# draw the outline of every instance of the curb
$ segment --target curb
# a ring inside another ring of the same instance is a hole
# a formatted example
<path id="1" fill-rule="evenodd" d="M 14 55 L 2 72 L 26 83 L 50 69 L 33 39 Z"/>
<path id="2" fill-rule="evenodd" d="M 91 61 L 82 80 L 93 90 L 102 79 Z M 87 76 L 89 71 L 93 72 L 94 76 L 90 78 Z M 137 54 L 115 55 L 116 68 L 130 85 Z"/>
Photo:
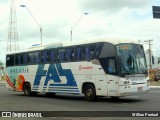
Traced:
<path id="1" fill-rule="evenodd" d="M 6 81 L 4 80 L 0 80 L 0 83 L 6 83 Z"/>
<path id="2" fill-rule="evenodd" d="M 151 88 L 160 88 L 160 86 L 148 86 Z"/>
<path id="3" fill-rule="evenodd" d="M 6 84 L 6 82 L 0 82 L 0 84 Z"/>

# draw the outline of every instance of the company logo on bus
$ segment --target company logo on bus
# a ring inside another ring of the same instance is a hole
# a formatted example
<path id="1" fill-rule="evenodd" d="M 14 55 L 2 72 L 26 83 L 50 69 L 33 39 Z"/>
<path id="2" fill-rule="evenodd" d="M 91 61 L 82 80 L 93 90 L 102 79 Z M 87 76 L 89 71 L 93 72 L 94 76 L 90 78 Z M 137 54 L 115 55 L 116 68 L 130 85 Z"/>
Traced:
<path id="1" fill-rule="evenodd" d="M 79 70 L 86 69 L 93 69 L 93 67 L 91 66 L 84 66 L 80 65 L 79 68 Z"/>

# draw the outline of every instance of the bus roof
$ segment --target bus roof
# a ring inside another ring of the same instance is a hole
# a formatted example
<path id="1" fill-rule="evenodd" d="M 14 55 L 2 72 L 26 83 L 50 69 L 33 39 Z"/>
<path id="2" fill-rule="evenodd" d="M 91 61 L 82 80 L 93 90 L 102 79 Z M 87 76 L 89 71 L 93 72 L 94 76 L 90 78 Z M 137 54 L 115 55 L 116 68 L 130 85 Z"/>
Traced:
<path id="1" fill-rule="evenodd" d="M 107 39 L 100 39 L 88 40 L 74 41 L 70 42 L 72 41 L 69 41 L 55 42 L 44 45 L 34 45 L 30 47 L 26 50 L 20 51 L 16 51 L 8 53 L 6 54 L 18 53 L 22 52 L 20 53 L 26 52 L 39 50 L 48 49 L 55 48 L 64 47 L 77 45 L 81 45 L 95 43 L 105 42 L 110 43 L 114 45 L 116 45 L 122 43 L 133 43 L 137 44 L 137 42 L 134 42 L 130 40 L 124 39 L 111 38 Z"/>

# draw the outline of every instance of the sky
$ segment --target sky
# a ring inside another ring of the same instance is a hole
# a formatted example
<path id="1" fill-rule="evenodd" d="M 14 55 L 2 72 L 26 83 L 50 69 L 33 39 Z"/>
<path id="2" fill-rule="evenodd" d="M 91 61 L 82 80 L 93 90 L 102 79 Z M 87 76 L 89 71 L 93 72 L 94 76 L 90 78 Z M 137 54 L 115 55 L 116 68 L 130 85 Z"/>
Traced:
<path id="1" fill-rule="evenodd" d="M 152 10 L 152 6 L 160 6 L 160 0 L 15 0 L 16 13 L 17 23 L 17 28 L 19 45 L 19 49 L 22 50 L 26 49 L 34 44 L 40 44 L 41 41 L 40 36 L 40 29 L 38 23 L 42 28 L 42 38 L 43 44 L 49 44 L 47 43 L 66 41 L 70 41 L 71 37 L 70 33 L 72 28 L 73 33 L 72 36 L 72 41 L 88 40 L 97 39 L 115 38 L 122 39 L 128 39 L 143 44 L 146 51 L 148 48 L 148 44 L 144 41 L 148 40 L 152 40 L 152 51 L 154 56 L 160 56 L 160 38 L 159 40 L 160 32 L 160 19 L 153 19 Z M 4 62 L 7 49 L 7 45 L 9 24 L 10 10 L 11 0 L 0 0 L 0 48 L 0 60 Z M 20 5 L 25 5 L 28 7 L 20 7 Z M 86 15 L 83 13 L 89 13 Z"/>

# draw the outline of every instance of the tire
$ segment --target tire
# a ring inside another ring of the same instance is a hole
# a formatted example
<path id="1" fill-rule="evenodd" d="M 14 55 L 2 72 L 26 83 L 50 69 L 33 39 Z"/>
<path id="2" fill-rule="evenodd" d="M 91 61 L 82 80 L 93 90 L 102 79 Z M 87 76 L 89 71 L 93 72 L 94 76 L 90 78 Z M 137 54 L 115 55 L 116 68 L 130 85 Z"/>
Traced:
<path id="1" fill-rule="evenodd" d="M 84 92 L 86 100 L 89 101 L 95 101 L 97 97 L 96 98 L 96 93 L 94 85 L 90 84 L 89 84 L 87 85 L 86 86 Z"/>
<path id="2" fill-rule="evenodd" d="M 24 95 L 27 96 L 31 96 L 31 87 L 30 83 L 25 83 L 24 88 Z"/>
<path id="3" fill-rule="evenodd" d="M 24 95 L 27 96 L 37 96 L 37 92 L 31 92 L 31 87 L 30 83 L 25 83 L 24 88 Z"/>

